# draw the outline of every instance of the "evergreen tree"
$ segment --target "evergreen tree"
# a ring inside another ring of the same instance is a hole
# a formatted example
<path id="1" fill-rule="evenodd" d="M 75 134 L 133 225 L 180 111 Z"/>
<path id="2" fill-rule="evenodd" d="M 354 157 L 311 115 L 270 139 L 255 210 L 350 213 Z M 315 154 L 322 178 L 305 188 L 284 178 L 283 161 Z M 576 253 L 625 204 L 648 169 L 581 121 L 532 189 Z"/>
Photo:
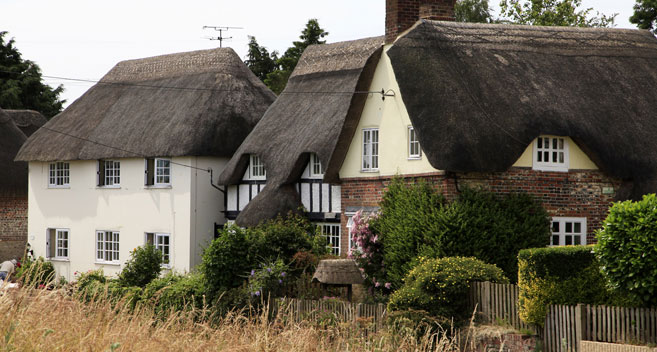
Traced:
<path id="1" fill-rule="evenodd" d="M 278 69 L 278 65 L 276 63 L 278 54 L 275 50 L 271 55 L 266 48 L 258 44 L 256 38 L 253 36 L 249 36 L 249 43 L 248 45 L 249 49 L 247 59 L 245 63 L 249 68 L 261 81 L 265 80 L 268 74 Z"/>
<path id="2" fill-rule="evenodd" d="M 30 60 L 24 60 L 16 47 L 15 49 L 13 38 L 5 43 L 4 36 L 8 33 L 5 31 L 0 31 L 0 108 L 7 109 L 29 109 L 38 111 L 48 118 L 50 118 L 62 111 L 62 106 L 65 101 L 58 98 L 65 88 L 61 85 L 54 89 L 43 82 L 40 67 Z"/>
<path id="3" fill-rule="evenodd" d="M 634 13 L 629 19 L 631 23 L 637 24 L 637 27 L 641 29 L 650 29 L 653 33 L 657 33 L 657 0 L 636 0 L 634 7 Z"/>

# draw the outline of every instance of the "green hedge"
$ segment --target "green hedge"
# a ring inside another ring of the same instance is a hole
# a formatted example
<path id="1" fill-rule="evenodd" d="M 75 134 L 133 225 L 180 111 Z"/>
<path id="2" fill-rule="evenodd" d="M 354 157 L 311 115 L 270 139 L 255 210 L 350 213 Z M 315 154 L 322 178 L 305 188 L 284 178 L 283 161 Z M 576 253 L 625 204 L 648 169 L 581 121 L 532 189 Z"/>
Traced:
<path id="1" fill-rule="evenodd" d="M 523 321 L 543 326 L 548 306 L 552 304 L 561 304 L 572 305 L 580 303 L 597 304 L 620 303 L 619 299 L 611 294 L 607 287 L 605 277 L 601 274 L 599 264 L 592 250 L 592 246 L 565 246 L 527 249 L 520 251 L 518 258 L 519 268 L 518 275 L 519 297 L 519 314 Z"/>
<path id="2" fill-rule="evenodd" d="M 508 279 L 504 275 L 501 269 L 491 264 L 487 264 L 475 258 L 453 257 L 436 259 L 428 259 L 420 258 L 420 263 L 411 270 L 406 277 L 404 285 L 390 296 L 388 311 L 403 310 L 427 311 L 431 316 L 449 319 L 455 318 L 457 323 L 468 319 L 473 313 L 467 309 L 467 299 L 470 283 L 474 281 L 488 281 L 502 283 L 508 283 Z"/>

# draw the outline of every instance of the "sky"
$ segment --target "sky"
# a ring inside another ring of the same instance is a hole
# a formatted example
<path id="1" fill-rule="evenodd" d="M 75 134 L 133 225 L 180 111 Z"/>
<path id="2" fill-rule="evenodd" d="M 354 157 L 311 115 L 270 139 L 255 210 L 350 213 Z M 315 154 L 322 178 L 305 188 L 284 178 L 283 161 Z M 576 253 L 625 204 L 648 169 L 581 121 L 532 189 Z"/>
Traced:
<path id="1" fill-rule="evenodd" d="M 335 0 L 329 1 L 307 0 L 241 0 L 185 0 L 114 0 L 110 1 L 76 0 L 0 0 L 0 30 L 9 32 L 5 39 L 14 38 L 16 46 L 24 58 L 34 61 L 40 66 L 45 82 L 53 86 L 63 85 L 65 90 L 61 97 L 67 100 L 66 107 L 94 84 L 63 79 L 98 80 L 120 61 L 172 53 L 215 48 L 220 42 L 206 38 L 219 36 L 217 32 L 202 26 L 218 26 L 241 27 L 224 32 L 224 36 L 233 38 L 223 43 L 236 51 L 240 57 L 245 58 L 249 34 L 255 36 L 259 44 L 272 51 L 284 52 L 300 34 L 309 18 L 317 18 L 322 28 L 329 32 L 328 43 L 384 35 L 385 0 Z M 635 0 L 582 0 L 584 9 L 591 7 L 605 15 L 617 13 L 616 28 L 636 28 L 629 20 Z M 490 0 L 493 12 L 497 14 L 497 0 Z"/>

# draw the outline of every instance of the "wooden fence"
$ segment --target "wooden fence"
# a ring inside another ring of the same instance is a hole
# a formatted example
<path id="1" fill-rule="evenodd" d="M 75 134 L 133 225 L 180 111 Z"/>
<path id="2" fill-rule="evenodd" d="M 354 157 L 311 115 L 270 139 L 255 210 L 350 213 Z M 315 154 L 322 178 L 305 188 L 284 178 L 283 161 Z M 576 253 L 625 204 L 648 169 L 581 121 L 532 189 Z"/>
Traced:
<path id="1" fill-rule="evenodd" d="M 518 312 L 518 298 L 519 290 L 517 285 L 509 284 L 499 284 L 488 282 L 475 282 L 471 284 L 470 293 L 468 297 L 470 309 L 477 309 L 478 318 L 487 322 L 494 323 L 505 323 L 510 325 L 517 329 L 529 330 L 536 333 L 537 331 L 535 327 L 522 321 L 519 317 Z"/>
<path id="2" fill-rule="evenodd" d="M 564 306 L 556 305 L 550 306 L 546 318 L 544 329 L 544 342 L 546 351 L 577 351 L 581 340 L 601 342 L 620 343 L 657 343 L 657 308 L 635 308 L 585 305 L 581 304 L 576 306 Z"/>
<path id="3" fill-rule="evenodd" d="M 326 300 L 277 299 L 277 313 L 283 313 L 294 318 L 296 322 L 300 322 L 304 320 L 326 321 L 335 319 L 342 322 L 363 320 L 364 321 L 370 320 L 370 323 L 376 328 L 382 325 L 386 316 L 386 307 L 382 304 L 371 304 L 353 303 L 341 301 Z"/>

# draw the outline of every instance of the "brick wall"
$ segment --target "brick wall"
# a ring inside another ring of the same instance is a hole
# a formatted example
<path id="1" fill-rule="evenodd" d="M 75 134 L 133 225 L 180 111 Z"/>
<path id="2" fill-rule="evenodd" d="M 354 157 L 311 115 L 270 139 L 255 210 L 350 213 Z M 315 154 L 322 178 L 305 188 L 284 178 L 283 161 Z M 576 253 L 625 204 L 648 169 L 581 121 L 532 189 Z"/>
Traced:
<path id="1" fill-rule="evenodd" d="M 396 39 L 398 35 L 407 30 L 421 18 L 435 20 L 454 21 L 454 5 L 456 0 L 386 0 L 386 43 L 391 43 Z"/>
<path id="2" fill-rule="evenodd" d="M 27 238 L 27 196 L 0 195 L 0 262 L 13 258 L 19 258 L 22 256 Z"/>
<path id="3" fill-rule="evenodd" d="M 602 172 L 593 170 L 572 170 L 568 172 L 552 172 L 536 171 L 529 168 L 513 168 L 505 172 L 495 173 L 461 173 L 451 174 L 437 173 L 417 175 L 404 175 L 405 180 L 411 183 L 414 179 L 422 178 L 441 192 L 450 200 L 454 199 L 462 187 L 480 187 L 501 194 L 519 192 L 530 193 L 538 199 L 551 216 L 570 217 L 587 217 L 587 243 L 594 243 L 594 231 L 600 227 L 607 214 L 609 206 L 615 199 L 615 192 L 620 186 L 620 180 L 607 177 Z M 342 236 L 341 241 L 342 253 L 347 253 L 348 245 L 347 218 L 344 213 L 348 207 L 373 207 L 378 205 L 384 192 L 393 177 L 344 178 L 341 185 L 342 219 Z M 610 194 L 604 194 L 606 189 L 614 191 Z"/>

